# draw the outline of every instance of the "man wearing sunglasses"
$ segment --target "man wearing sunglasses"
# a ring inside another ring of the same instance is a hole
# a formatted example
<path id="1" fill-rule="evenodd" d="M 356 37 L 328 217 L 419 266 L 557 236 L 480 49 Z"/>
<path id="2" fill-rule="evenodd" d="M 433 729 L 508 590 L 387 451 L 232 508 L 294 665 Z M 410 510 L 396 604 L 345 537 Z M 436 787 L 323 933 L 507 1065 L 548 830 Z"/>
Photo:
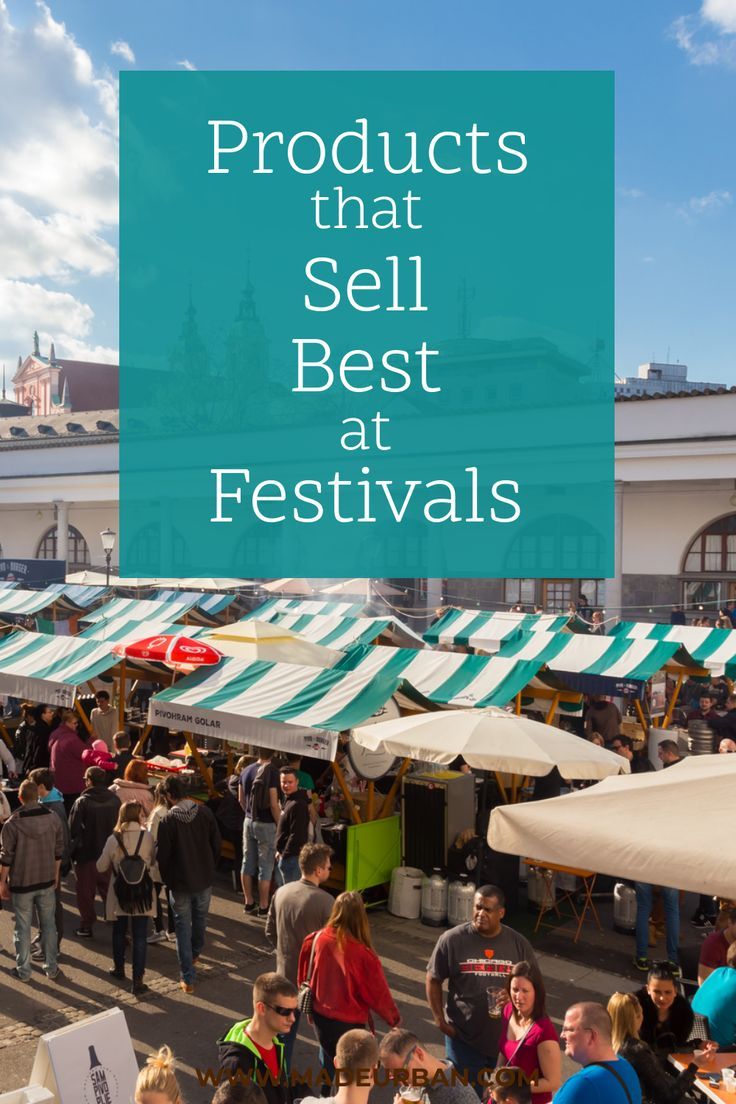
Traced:
<path id="1" fill-rule="evenodd" d="M 289 1104 L 290 1097 L 288 1072 L 281 1036 L 286 1034 L 292 1025 L 297 1011 L 297 990 L 295 985 L 278 973 L 262 973 L 255 981 L 253 991 L 253 1017 L 235 1023 L 218 1042 L 221 1078 L 240 1073 L 255 1080 L 263 1090 L 268 1104 Z"/>

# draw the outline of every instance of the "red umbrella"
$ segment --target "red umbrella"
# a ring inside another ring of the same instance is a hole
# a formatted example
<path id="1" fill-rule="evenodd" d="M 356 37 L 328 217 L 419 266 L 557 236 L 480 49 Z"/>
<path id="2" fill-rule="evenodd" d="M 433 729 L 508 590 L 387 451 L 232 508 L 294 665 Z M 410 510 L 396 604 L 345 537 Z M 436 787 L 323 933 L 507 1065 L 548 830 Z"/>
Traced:
<path id="1" fill-rule="evenodd" d="M 113 649 L 116 654 L 130 658 L 161 662 L 175 668 L 195 668 L 201 666 L 218 664 L 222 657 L 222 653 L 210 645 L 201 641 L 179 634 L 174 635 L 159 635 L 142 639 L 131 643 L 121 643 Z"/>

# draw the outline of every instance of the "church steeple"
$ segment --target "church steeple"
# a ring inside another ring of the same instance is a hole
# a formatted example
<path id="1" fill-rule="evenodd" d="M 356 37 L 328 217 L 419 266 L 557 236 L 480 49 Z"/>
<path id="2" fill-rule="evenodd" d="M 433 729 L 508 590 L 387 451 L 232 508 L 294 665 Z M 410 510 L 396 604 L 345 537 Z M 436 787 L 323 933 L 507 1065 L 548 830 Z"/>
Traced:
<path id="1" fill-rule="evenodd" d="M 55 347 L 53 340 L 50 344 L 49 357 L 49 364 L 54 364 L 56 360 Z"/>
<path id="2" fill-rule="evenodd" d="M 40 352 L 39 335 L 37 330 L 34 330 L 33 339 L 34 344 L 33 353 L 34 357 L 40 357 Z"/>

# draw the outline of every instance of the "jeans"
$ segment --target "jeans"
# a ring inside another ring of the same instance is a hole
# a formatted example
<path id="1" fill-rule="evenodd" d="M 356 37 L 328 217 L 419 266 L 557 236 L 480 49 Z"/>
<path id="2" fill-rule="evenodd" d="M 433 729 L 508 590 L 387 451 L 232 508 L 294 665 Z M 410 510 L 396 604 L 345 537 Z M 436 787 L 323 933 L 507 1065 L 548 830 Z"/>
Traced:
<path id="1" fill-rule="evenodd" d="M 123 971 L 125 960 L 126 939 L 129 919 L 132 927 L 132 970 L 134 979 L 141 979 L 145 971 L 147 944 L 148 916 L 123 916 L 116 918 L 113 924 L 112 937 L 113 960 L 116 970 Z"/>
<path id="2" fill-rule="evenodd" d="M 31 925 L 35 910 L 39 920 L 42 950 L 44 954 L 44 969 L 47 974 L 54 975 L 58 968 L 57 958 L 58 944 L 55 919 L 56 899 L 54 886 L 23 893 L 12 893 L 12 902 L 15 916 L 14 939 L 17 972 L 21 978 L 28 979 L 31 975 L 30 945 L 31 941 Z"/>
<path id="3" fill-rule="evenodd" d="M 161 894 L 163 883 L 155 882 L 154 887 L 156 909 L 156 913 L 154 917 L 154 932 L 164 932 L 163 911 L 163 904 Z M 167 903 L 167 926 L 166 930 L 169 935 L 174 933 L 175 929 L 174 924 L 173 914 L 170 901 L 166 891 Z"/>
<path id="4" fill-rule="evenodd" d="M 495 1059 L 487 1058 L 480 1052 L 457 1037 L 452 1038 L 445 1034 L 445 1053 L 447 1058 L 456 1071 L 463 1076 L 468 1076 L 468 1083 L 474 1090 L 480 1099 L 483 1099 L 484 1088 L 481 1084 L 479 1076 L 481 1070 L 488 1070 L 489 1076 L 495 1065 Z"/>
<path id="5" fill-rule="evenodd" d="M 301 880 L 301 873 L 299 865 L 298 856 L 290 856 L 280 858 L 277 864 L 279 876 L 277 880 L 279 885 L 282 885 Z"/>
<path id="6" fill-rule="evenodd" d="M 242 874 L 253 877 L 257 876 L 259 881 L 271 881 L 274 869 L 275 855 L 276 824 L 272 820 L 268 822 L 246 818 L 244 822 L 243 835 L 243 857 Z"/>
<path id="7" fill-rule="evenodd" d="M 95 861 L 87 861 L 80 863 L 75 863 L 77 905 L 80 913 L 81 927 L 91 931 L 96 920 L 95 895 L 97 891 L 105 905 L 111 870 L 102 873 L 98 872 Z"/>
<path id="8" fill-rule="evenodd" d="M 344 1034 L 353 1029 L 366 1029 L 366 1023 L 349 1023 L 326 1017 L 313 1011 L 312 1016 L 315 1029 L 320 1046 L 319 1055 L 319 1061 L 331 1079 L 335 1079 L 335 1072 L 334 1061 L 337 1044 Z"/>
<path id="9" fill-rule="evenodd" d="M 652 908 L 653 886 L 646 883 L 636 882 L 635 887 L 637 908 L 635 933 L 636 947 L 636 957 L 641 958 L 648 958 L 649 920 Z M 664 908 L 666 936 L 666 952 L 668 960 L 674 963 L 679 962 L 679 890 L 661 886 L 660 890 Z"/>
<path id="10" fill-rule="evenodd" d="M 291 1064 L 293 1052 L 297 1037 L 301 1013 L 297 1010 L 292 1025 L 288 1033 L 280 1034 L 284 1045 L 284 1057 L 287 1070 L 291 1072 Z"/>
<path id="11" fill-rule="evenodd" d="M 182 891 L 170 891 L 170 901 L 173 912 L 178 957 L 181 976 L 186 983 L 193 984 L 196 976 L 193 960 L 198 958 L 203 950 L 206 931 L 206 921 L 212 892 L 211 887 L 196 893 L 189 893 Z"/>

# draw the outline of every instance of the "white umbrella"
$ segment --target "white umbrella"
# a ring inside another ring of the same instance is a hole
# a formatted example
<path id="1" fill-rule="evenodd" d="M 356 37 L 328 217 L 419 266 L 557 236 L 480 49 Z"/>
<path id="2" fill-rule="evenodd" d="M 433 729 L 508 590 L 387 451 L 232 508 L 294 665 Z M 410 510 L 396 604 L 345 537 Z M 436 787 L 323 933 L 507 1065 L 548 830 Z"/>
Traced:
<path id="1" fill-rule="evenodd" d="M 206 639 L 226 655 L 245 660 L 266 660 L 326 668 L 334 666 L 343 656 L 343 652 L 304 640 L 295 633 L 278 625 L 253 619 L 205 630 L 198 634 L 198 639 Z"/>
<path id="2" fill-rule="evenodd" d="M 189 590 L 222 592 L 256 585 L 252 580 L 236 578 L 213 578 L 207 577 L 203 578 L 191 577 L 193 578 L 171 579 L 164 580 L 162 584 L 168 587 Z"/>
<path id="3" fill-rule="evenodd" d="M 629 771 L 627 760 L 594 744 L 554 727 L 491 707 L 484 710 L 452 710 L 407 717 L 355 730 L 355 738 L 362 746 L 374 750 L 381 746 L 395 755 L 446 765 L 459 755 L 473 768 L 533 777 L 546 776 L 555 766 L 566 779 L 598 779 Z"/>
<path id="4" fill-rule="evenodd" d="M 271 582 L 260 584 L 261 588 L 268 593 L 278 593 L 303 596 L 308 596 L 314 594 L 314 589 L 307 579 L 301 578 L 282 578 Z"/>
<path id="5" fill-rule="evenodd" d="M 321 595 L 338 595 L 343 594 L 360 596 L 369 599 L 374 592 L 380 596 L 404 596 L 405 592 L 388 584 L 381 580 L 355 578 L 346 580 L 341 580 L 321 589 Z"/>
<path id="6" fill-rule="evenodd" d="M 488 841 L 494 849 L 573 867 L 694 892 L 731 898 L 736 897 L 736 854 L 730 842 L 734 824 L 734 794 L 736 790 L 736 755 L 692 756 L 666 770 L 606 780 L 577 793 L 517 806 L 495 808 L 490 819 Z"/>
<path id="7" fill-rule="evenodd" d="M 102 585 L 106 585 L 107 577 L 105 572 L 99 572 L 91 570 L 84 570 L 66 575 L 66 583 L 72 585 L 90 585 L 95 586 Z M 109 580 L 111 585 L 118 580 L 112 575 Z"/>

